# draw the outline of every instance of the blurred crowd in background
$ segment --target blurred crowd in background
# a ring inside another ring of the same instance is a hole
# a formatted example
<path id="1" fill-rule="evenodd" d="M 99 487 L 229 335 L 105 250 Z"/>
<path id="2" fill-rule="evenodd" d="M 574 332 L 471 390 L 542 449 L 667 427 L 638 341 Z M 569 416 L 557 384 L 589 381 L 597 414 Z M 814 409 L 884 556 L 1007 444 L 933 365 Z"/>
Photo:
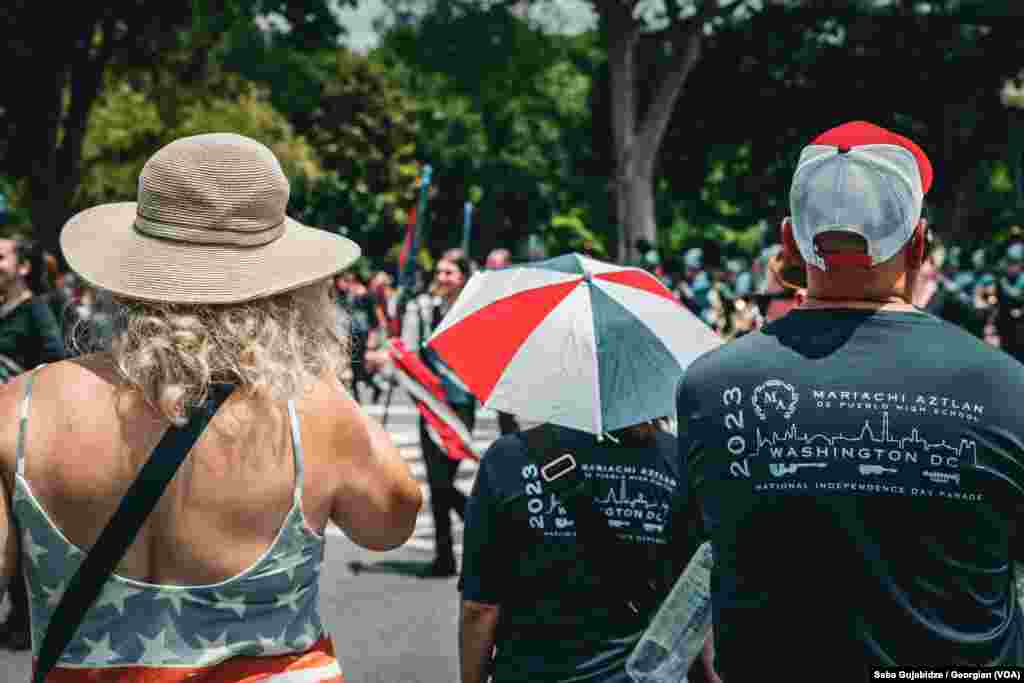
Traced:
<path id="1" fill-rule="evenodd" d="M 1007 244 L 969 250 L 932 241 L 930 258 L 914 286 L 914 302 L 918 307 L 959 326 L 1024 362 L 1024 231 L 1014 230 Z M 710 258 L 701 247 L 684 250 L 675 267 L 667 267 L 652 249 L 639 265 L 657 277 L 688 309 L 726 339 L 736 339 L 781 316 L 800 303 L 803 294 L 800 269 L 788 266 L 779 244 L 770 245 L 755 258 Z M 353 380 L 356 397 L 378 402 L 387 383 L 377 374 L 386 363 L 386 356 L 379 351 L 387 338 L 399 335 L 401 322 L 400 297 L 394 268 L 364 268 L 348 271 L 336 279 L 339 303 L 351 313 L 353 345 Z M 511 252 L 506 249 L 493 250 L 482 265 L 472 261 L 472 269 L 504 267 L 511 264 Z M 433 284 L 430 272 L 421 272 L 416 290 L 430 292 Z M 88 302 L 80 308 L 87 315 L 92 308 Z M 461 254 L 460 250 L 450 250 L 445 255 Z"/>
<path id="2" fill-rule="evenodd" d="M 1015 230 L 1007 244 L 971 250 L 932 242 L 931 257 L 915 283 L 914 303 L 920 308 L 957 325 L 1024 362 L 1024 231 Z M 710 256 L 702 248 L 690 248 L 668 262 L 680 265 L 669 267 L 650 249 L 638 264 L 656 276 L 688 309 L 726 339 L 736 339 L 785 314 L 800 302 L 802 294 L 799 269 L 788 267 L 780 245 L 769 245 L 755 258 Z M 336 277 L 337 301 L 349 313 L 353 361 L 349 379 L 357 400 L 380 401 L 388 383 L 380 371 L 387 365 L 386 340 L 400 335 L 403 303 L 424 292 L 430 293 L 435 285 L 430 271 L 416 272 L 416 284 L 404 296 L 397 284 L 397 269 L 393 266 L 374 267 L 365 263 Z M 32 291 L 46 301 L 60 325 L 69 355 L 85 352 L 105 342 L 114 325 L 108 293 L 93 288 L 72 272 L 61 272 L 53 255 L 44 255 L 45 269 L 30 283 Z M 482 264 L 471 261 L 472 270 L 507 267 L 513 263 L 510 249 L 494 249 Z M 462 255 L 459 249 L 445 251 L 445 257 Z"/>

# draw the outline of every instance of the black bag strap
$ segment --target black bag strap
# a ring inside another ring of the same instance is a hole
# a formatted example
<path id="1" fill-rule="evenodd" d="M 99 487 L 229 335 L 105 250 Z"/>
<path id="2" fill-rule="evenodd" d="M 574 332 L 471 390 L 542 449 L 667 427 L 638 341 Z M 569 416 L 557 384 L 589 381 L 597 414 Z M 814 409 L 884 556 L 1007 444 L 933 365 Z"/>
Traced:
<path id="1" fill-rule="evenodd" d="M 576 538 L 583 552 L 613 588 L 620 591 L 626 608 L 635 616 L 650 612 L 659 604 L 663 595 L 652 577 L 638 577 L 625 558 L 636 554 L 637 547 L 620 539 L 609 525 L 606 517 L 594 503 L 592 494 L 575 456 L 558 448 L 555 436 L 555 426 L 544 424 L 521 433 L 526 441 L 526 455 L 538 468 L 546 490 L 552 492 L 573 518 L 576 528 Z"/>
<path id="2" fill-rule="evenodd" d="M 119 506 L 71 580 L 52 617 L 41 647 L 33 683 L 43 683 L 77 630 L 86 613 L 93 604 L 180 466 L 219 408 L 232 392 L 233 385 L 211 385 L 205 403 L 193 411 L 187 424 L 181 427 L 171 426 L 156 447 L 121 501 Z"/>

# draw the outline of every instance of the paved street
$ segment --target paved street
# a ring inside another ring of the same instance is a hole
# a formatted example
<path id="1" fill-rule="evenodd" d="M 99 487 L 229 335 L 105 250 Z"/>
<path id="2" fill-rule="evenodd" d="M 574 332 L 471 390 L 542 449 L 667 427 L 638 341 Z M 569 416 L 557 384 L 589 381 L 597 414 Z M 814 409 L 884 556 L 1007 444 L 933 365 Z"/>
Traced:
<path id="1" fill-rule="evenodd" d="M 401 390 L 395 390 L 387 428 L 423 487 L 425 501 L 413 538 L 403 547 L 387 553 L 375 553 L 358 548 L 337 529 L 330 528 L 322 586 L 321 604 L 324 620 L 334 638 L 347 683 L 450 683 L 458 680 L 457 639 L 458 596 L 455 579 L 421 579 L 412 575 L 427 565 L 433 557 L 433 522 L 429 509 L 425 470 L 420 458 L 416 410 Z M 31 662 L 28 654 L 0 650 L 0 682 L 28 682 Z M 478 414 L 474 437 L 481 454 L 498 435 L 495 415 L 483 410 Z M 462 463 L 456 485 L 468 494 L 471 489 L 477 466 L 472 462 Z M 461 552 L 461 521 L 455 518 L 456 554 Z M 367 405 L 367 411 L 379 419 L 383 413 L 383 405 Z"/>

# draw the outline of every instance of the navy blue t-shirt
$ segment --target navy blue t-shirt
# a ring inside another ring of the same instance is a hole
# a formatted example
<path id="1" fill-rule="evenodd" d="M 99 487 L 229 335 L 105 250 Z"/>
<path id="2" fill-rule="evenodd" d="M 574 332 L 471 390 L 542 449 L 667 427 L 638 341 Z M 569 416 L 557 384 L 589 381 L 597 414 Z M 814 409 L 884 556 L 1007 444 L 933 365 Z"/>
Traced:
<path id="1" fill-rule="evenodd" d="M 857 681 L 870 666 L 1024 664 L 1021 611 L 1015 593 L 1011 552 L 1024 490 L 1024 366 L 957 327 L 922 312 L 831 310 L 796 310 L 759 331 L 704 355 L 688 369 L 679 387 L 680 448 L 701 488 L 693 496 L 701 505 L 716 559 L 712 582 L 718 669 L 725 680 L 767 679 L 822 662 L 835 662 L 821 677 L 835 681 L 843 671 Z"/>
<path id="2" fill-rule="evenodd" d="M 493 679 L 497 683 L 519 681 L 629 683 L 624 664 L 652 614 L 626 618 L 621 587 L 604 585 L 601 572 L 577 547 L 574 520 L 540 478 L 538 469 L 526 455 L 526 442 L 521 432 L 500 437 L 484 454 L 467 508 L 461 586 L 463 599 L 501 605 Z M 634 556 L 602 559 L 608 563 L 629 563 L 636 568 L 636 580 L 654 579 L 666 594 L 686 562 L 674 535 L 684 525 L 670 523 L 683 508 L 686 487 L 677 466 L 678 451 L 675 437 L 662 431 L 644 445 L 614 444 L 577 431 L 559 428 L 556 436 L 559 449 L 573 453 L 591 487 L 593 498 L 619 536 L 637 547 Z"/>

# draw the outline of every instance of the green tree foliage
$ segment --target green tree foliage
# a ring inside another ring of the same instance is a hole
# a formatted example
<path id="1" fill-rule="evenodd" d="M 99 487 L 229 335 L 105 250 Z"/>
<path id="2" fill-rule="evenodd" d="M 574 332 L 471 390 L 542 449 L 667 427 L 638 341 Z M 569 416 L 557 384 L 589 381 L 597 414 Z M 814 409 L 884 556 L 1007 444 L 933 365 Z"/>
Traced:
<path id="1" fill-rule="evenodd" d="M 372 243 L 369 253 L 376 258 L 383 255 L 381 244 L 400 239 L 406 209 L 415 199 L 414 181 L 416 177 L 414 99 L 384 67 L 344 48 L 303 49 L 250 32 L 236 32 L 230 36 L 222 58 L 223 67 L 263 85 L 274 108 L 284 114 L 298 133 L 313 146 L 325 169 L 335 177 L 303 185 L 303 194 L 323 212 L 336 205 L 336 216 L 324 215 L 332 224 L 349 226 L 354 237 Z M 324 192 L 323 201 L 306 194 Z"/>
<path id="2" fill-rule="evenodd" d="M 609 64 L 615 37 L 631 40 L 634 115 L 640 132 L 685 44 L 685 24 L 701 8 L 708 13 L 698 59 L 686 79 L 656 155 L 655 213 L 661 246 L 667 250 L 694 243 L 723 241 L 733 249 L 751 250 L 776 236 L 778 223 L 787 211 L 789 182 L 799 149 L 822 130 L 850 119 L 867 119 L 909 134 L 929 152 L 937 168 L 928 208 L 942 233 L 962 239 L 981 238 L 1023 218 L 1021 190 L 1024 113 L 1007 109 L 998 97 L 1006 78 L 1022 73 L 1019 43 L 1024 7 L 1009 0 L 841 0 L 833 3 L 808 0 L 684 2 L 649 5 L 628 36 L 607 16 L 599 31 L 573 40 L 589 39 L 591 50 L 552 51 L 530 47 L 496 53 L 483 49 L 489 40 L 508 46 L 500 30 L 482 26 L 495 23 L 507 3 L 448 0 L 392 0 L 393 9 L 422 17 L 399 25 L 384 41 L 408 65 L 437 74 L 480 114 L 480 129 L 470 114 L 460 118 L 462 130 L 480 130 L 473 139 L 485 139 L 491 156 L 501 154 L 494 141 L 518 140 L 500 128 L 505 121 L 535 131 L 520 119 L 538 114 L 515 107 L 536 82 L 521 74 L 543 72 L 548 64 L 571 62 L 590 84 L 585 115 L 562 129 L 559 147 L 544 138 L 546 160 L 566 149 L 572 164 L 549 173 L 560 199 L 542 206 L 565 232 L 566 226 L 581 224 L 615 244 L 604 223 L 615 223 L 616 206 L 609 207 L 609 190 L 623 159 L 613 119 L 622 108 L 621 82 L 616 96 Z M 506 86 L 494 97 L 486 90 L 492 76 Z M 606 14 L 615 3 L 594 3 L 595 12 Z M 516 173 L 503 186 L 514 197 Z M 459 201 L 451 201 L 448 215 L 456 216 Z M 530 148 L 513 144 L 519 157 Z"/>
<path id="3" fill-rule="evenodd" d="M 463 205 L 474 186 L 484 190 L 476 208 L 471 253 L 478 258 L 495 246 L 519 246 L 529 233 L 549 231 L 552 217 L 582 203 L 574 196 L 578 163 L 590 122 L 585 98 L 590 87 L 590 75 L 578 65 L 585 49 L 575 41 L 543 34 L 501 6 L 486 7 L 469 4 L 441 4 L 438 13 L 427 15 L 421 23 L 401 23 L 388 29 L 370 58 L 384 65 L 416 100 L 417 157 L 433 164 L 438 188 L 432 203 L 430 244 L 436 251 L 460 243 Z M 554 230 L 552 240 L 558 240 L 565 230 Z"/>
<path id="4" fill-rule="evenodd" d="M 800 149 L 819 133 L 844 121 L 863 119 L 900 131 L 920 143 L 935 165 L 935 182 L 927 204 L 939 233 L 960 241 L 983 238 L 1001 226 L 1020 219 L 1010 185 L 992 182 L 994 172 L 1012 173 L 1012 113 L 998 99 L 1005 81 L 1024 66 L 1019 47 L 1023 8 L 1013 3 L 948 1 L 940 2 L 898 2 L 774 3 L 746 20 L 725 27 L 709 40 L 703 63 L 693 74 L 669 129 L 660 162 L 672 195 L 679 198 L 689 222 L 734 230 L 768 220 L 768 238 L 777 238 L 779 221 L 788 213 L 789 184 Z"/>
<path id="5" fill-rule="evenodd" d="M 323 173 L 318 157 L 310 144 L 295 133 L 292 125 L 272 107 L 265 92 L 256 85 L 227 77 L 220 94 L 206 93 L 202 96 L 179 98 L 173 112 L 161 108 L 155 102 L 165 99 L 151 90 L 143 90 L 126 81 L 111 82 L 97 103 L 84 144 L 82 180 L 72 206 L 78 209 L 102 202 L 134 200 L 137 189 L 137 179 L 145 162 L 156 149 L 180 137 L 213 132 L 232 132 L 258 139 L 272 149 L 290 178 L 318 179 Z"/>
<path id="6" fill-rule="evenodd" d="M 101 3 L 76 3 L 55 16 L 53 5 L 23 0 L 11 0 L 0 7 L 0 58 L 10 73 L 31 74 L 19 87 L 0 91 L 0 156 L 11 177 L 24 183 L 24 199 L 30 211 L 36 235 L 44 247 L 59 254 L 58 230 L 70 213 L 82 177 L 84 144 L 92 111 L 103 90 L 108 70 L 148 67 L 159 73 L 164 68 L 174 71 L 173 81 L 186 85 L 202 81 L 221 38 L 238 26 L 249 27 L 269 14 L 284 17 L 284 21 L 267 24 L 265 35 L 286 34 L 285 41 L 317 48 L 324 41 L 334 42 L 342 32 L 327 0 L 232 0 L 213 2 L 205 0 L 111 0 Z"/>

